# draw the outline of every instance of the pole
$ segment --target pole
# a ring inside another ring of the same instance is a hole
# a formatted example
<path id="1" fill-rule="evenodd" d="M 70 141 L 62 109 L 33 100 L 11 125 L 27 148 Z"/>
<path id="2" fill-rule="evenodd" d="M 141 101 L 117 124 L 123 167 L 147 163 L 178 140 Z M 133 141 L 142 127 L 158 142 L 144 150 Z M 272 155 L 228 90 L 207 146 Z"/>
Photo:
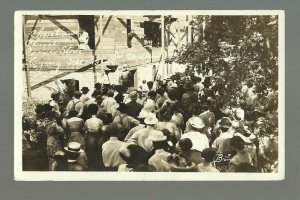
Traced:
<path id="1" fill-rule="evenodd" d="M 103 21 L 102 20 L 103 16 L 101 14 L 100 17 L 100 41 L 99 45 L 100 49 L 101 65 L 100 65 L 102 69 L 103 58 L 101 46 L 100 46 L 102 41 L 103 31 Z"/>
<path id="2" fill-rule="evenodd" d="M 177 46 L 177 50 L 179 50 L 180 46 L 180 21 L 178 17 L 177 22 L 177 35 L 178 39 Z"/>
<path id="3" fill-rule="evenodd" d="M 188 44 L 191 44 L 191 39 L 192 41 L 191 36 L 192 36 L 191 33 L 191 26 L 189 24 L 190 20 L 190 16 L 188 14 L 187 18 L 188 26 L 187 24 L 188 27 L 187 32 L 188 36 L 187 34 L 188 42 Z"/>
<path id="4" fill-rule="evenodd" d="M 31 89 L 30 72 L 28 64 L 27 66 L 26 55 L 26 46 L 25 44 L 26 40 L 25 23 L 25 16 L 23 15 L 22 23 L 23 27 L 23 49 L 24 63 L 26 75 L 27 90 L 27 94 L 30 99 L 32 97 L 31 93 Z"/>
<path id="5" fill-rule="evenodd" d="M 93 68 L 94 80 L 94 84 L 98 83 L 97 82 L 97 76 L 96 69 L 96 65 L 95 61 L 97 60 L 96 52 L 96 48 L 97 48 L 95 45 L 95 49 L 93 51 L 94 62 L 93 63 Z M 97 21 L 95 17 L 94 20 L 94 32 L 95 30 L 96 25 L 95 22 Z"/>
<path id="6" fill-rule="evenodd" d="M 164 34 L 165 30 L 164 25 L 164 15 L 161 15 L 161 45 L 162 49 L 161 47 L 162 53 L 162 63 L 164 67 L 165 59 L 165 41 Z M 163 75 L 165 71 L 163 68 Z M 167 70 L 168 72 L 168 69 Z"/>

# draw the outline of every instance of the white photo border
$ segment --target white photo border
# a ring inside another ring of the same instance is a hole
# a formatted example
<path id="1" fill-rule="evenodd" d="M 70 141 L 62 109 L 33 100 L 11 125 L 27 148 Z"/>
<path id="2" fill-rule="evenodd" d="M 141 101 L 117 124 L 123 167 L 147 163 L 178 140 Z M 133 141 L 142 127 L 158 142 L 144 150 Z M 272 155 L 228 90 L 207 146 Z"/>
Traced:
<path id="1" fill-rule="evenodd" d="M 261 181 L 284 180 L 285 176 L 285 14 L 283 10 L 157 10 L 153 11 L 149 10 L 125 10 L 119 11 L 115 10 L 83 11 L 78 10 L 40 11 L 16 11 L 14 18 L 14 179 L 17 181 Z M 34 172 L 22 171 L 22 142 L 21 138 L 22 126 L 22 92 L 23 88 L 22 73 L 22 44 L 23 40 L 22 35 L 22 15 L 66 15 L 66 13 L 69 15 L 144 15 L 148 14 L 155 15 L 162 15 L 192 15 L 278 15 L 278 67 L 278 128 L 278 147 L 279 151 L 278 162 L 278 173 L 210 173 L 188 172 L 98 172 Z"/>

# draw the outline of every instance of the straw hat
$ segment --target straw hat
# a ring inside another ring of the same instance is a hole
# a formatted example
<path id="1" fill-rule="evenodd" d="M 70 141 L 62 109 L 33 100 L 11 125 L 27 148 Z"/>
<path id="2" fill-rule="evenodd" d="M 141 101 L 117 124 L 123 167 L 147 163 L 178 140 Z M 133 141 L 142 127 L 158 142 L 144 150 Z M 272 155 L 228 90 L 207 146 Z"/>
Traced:
<path id="1" fill-rule="evenodd" d="M 65 150 L 69 152 L 76 153 L 80 153 L 84 151 L 81 149 L 81 144 L 77 142 L 70 142 L 67 147 L 64 147 Z"/>
<path id="2" fill-rule="evenodd" d="M 146 123 L 144 124 L 150 125 L 154 125 L 158 123 L 158 119 L 157 119 L 155 114 L 152 113 L 150 114 L 146 117 L 144 121 Z"/>
<path id="3" fill-rule="evenodd" d="M 153 142 L 155 142 L 166 141 L 167 137 L 167 136 L 164 135 L 163 132 L 155 130 L 152 130 L 150 133 L 151 135 L 148 139 Z"/>
<path id="4" fill-rule="evenodd" d="M 192 117 L 190 120 L 190 122 L 191 126 L 197 129 L 200 129 L 205 127 L 205 123 L 204 122 L 201 118 L 197 116 L 198 117 Z"/>

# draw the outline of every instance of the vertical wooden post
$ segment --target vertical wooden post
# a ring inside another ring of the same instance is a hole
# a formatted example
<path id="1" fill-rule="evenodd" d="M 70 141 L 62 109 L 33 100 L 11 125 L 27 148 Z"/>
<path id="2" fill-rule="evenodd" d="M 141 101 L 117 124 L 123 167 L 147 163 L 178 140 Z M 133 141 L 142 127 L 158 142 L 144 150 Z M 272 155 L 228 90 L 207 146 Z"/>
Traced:
<path id="1" fill-rule="evenodd" d="M 161 42 L 162 58 L 162 63 L 164 67 L 165 61 L 165 41 L 164 34 L 165 30 L 164 25 L 164 15 L 161 15 Z M 163 72 L 165 72 L 165 69 L 163 69 Z M 168 72 L 168 69 L 167 70 Z"/>
<path id="2" fill-rule="evenodd" d="M 191 36 L 191 28 L 190 23 L 189 25 L 191 18 L 190 20 L 190 15 L 187 15 L 187 25 L 188 23 L 187 28 L 187 34 L 188 44 L 191 44 L 192 39 L 191 38 L 192 34 Z"/>
<path id="3" fill-rule="evenodd" d="M 99 27 L 100 31 L 100 35 L 99 38 L 100 36 L 99 48 L 100 46 L 99 50 L 101 61 L 101 65 L 100 63 L 101 69 L 102 71 L 103 62 L 103 58 L 101 46 L 102 39 L 103 33 L 103 21 L 102 20 L 103 16 L 101 14 L 100 16 L 100 20 L 99 18 L 100 22 L 100 29 Z"/>
<path id="4" fill-rule="evenodd" d="M 95 45 L 95 49 L 93 51 L 94 62 L 93 63 L 93 68 L 94 80 L 94 84 L 98 83 L 97 82 L 97 78 L 96 67 L 96 63 L 95 62 L 97 58 L 96 53 L 97 48 Z M 94 32 L 95 30 L 96 25 L 97 26 L 95 23 L 97 21 L 95 17 L 94 18 Z M 95 41 L 96 43 L 96 40 Z"/>
<path id="5" fill-rule="evenodd" d="M 178 17 L 177 22 L 177 35 L 178 39 L 177 44 L 177 50 L 179 50 L 180 46 L 180 21 Z"/>
<path id="6" fill-rule="evenodd" d="M 31 89 L 30 72 L 28 64 L 27 66 L 26 55 L 26 46 L 25 44 L 26 40 L 25 23 L 25 17 L 23 14 L 22 20 L 23 24 L 22 22 L 23 28 L 22 26 L 23 30 L 23 49 L 24 63 L 26 75 L 27 90 L 27 94 L 30 99 L 32 97 L 31 93 Z"/>

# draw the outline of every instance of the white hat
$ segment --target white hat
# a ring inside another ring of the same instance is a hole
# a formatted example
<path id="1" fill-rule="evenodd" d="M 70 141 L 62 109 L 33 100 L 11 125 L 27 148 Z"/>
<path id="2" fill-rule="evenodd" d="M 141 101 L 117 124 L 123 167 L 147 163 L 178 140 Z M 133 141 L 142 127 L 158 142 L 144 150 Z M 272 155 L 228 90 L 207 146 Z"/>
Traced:
<path id="1" fill-rule="evenodd" d="M 67 147 L 64 147 L 65 150 L 71 152 L 76 153 L 80 153 L 84 151 L 80 148 L 81 146 L 81 144 L 77 142 L 70 142 Z"/>
<path id="2" fill-rule="evenodd" d="M 200 117 L 196 116 L 197 117 L 192 117 L 190 120 L 190 122 L 191 126 L 197 129 L 200 129 L 205 127 L 205 123 L 204 122 Z"/>
<path id="3" fill-rule="evenodd" d="M 153 112 L 155 109 L 155 102 L 153 100 L 149 100 L 149 98 L 145 103 L 143 109 L 144 110 L 149 112 Z"/>
<path id="4" fill-rule="evenodd" d="M 149 138 L 150 141 L 155 142 L 164 141 L 168 138 L 163 134 L 163 132 L 155 130 L 153 130 L 148 134 L 152 134 L 151 135 Z"/>
<path id="5" fill-rule="evenodd" d="M 157 119 L 155 114 L 154 113 L 150 113 L 145 119 L 145 121 L 144 119 L 145 124 L 150 125 L 154 125 L 158 123 L 158 119 Z"/>
<path id="6" fill-rule="evenodd" d="M 147 118 L 147 116 L 151 113 L 149 112 L 148 112 L 142 109 L 138 116 L 136 117 L 139 119 L 143 119 Z"/>
<path id="7" fill-rule="evenodd" d="M 234 117 L 235 119 L 239 118 L 239 120 L 244 120 L 245 113 L 243 109 L 239 108 L 237 108 L 234 112 Z"/>

